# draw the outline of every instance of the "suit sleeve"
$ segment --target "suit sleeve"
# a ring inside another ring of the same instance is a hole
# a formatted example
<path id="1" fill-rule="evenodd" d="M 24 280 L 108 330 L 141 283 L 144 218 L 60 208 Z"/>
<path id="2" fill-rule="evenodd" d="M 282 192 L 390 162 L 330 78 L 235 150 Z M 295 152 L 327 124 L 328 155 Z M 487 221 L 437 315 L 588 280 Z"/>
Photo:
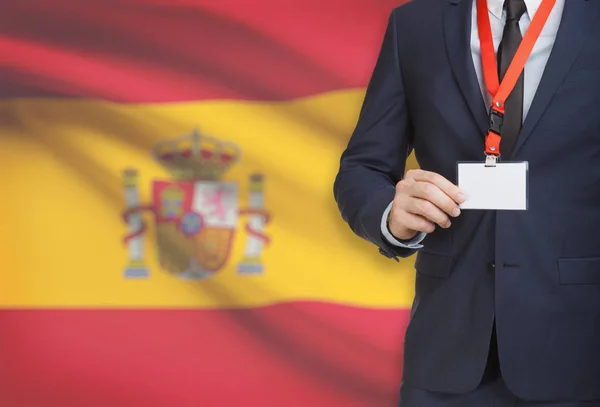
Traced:
<path id="1" fill-rule="evenodd" d="M 334 195 L 342 216 L 356 234 L 378 246 L 380 253 L 390 258 L 407 257 L 414 253 L 415 249 L 393 246 L 383 235 L 381 229 L 382 216 L 395 195 L 395 184 L 403 177 L 407 158 L 411 151 L 412 129 L 409 116 L 398 55 L 395 10 L 391 15 L 375 67 L 367 89 L 357 124 L 346 149 L 342 154 L 339 171 L 334 184 Z"/>

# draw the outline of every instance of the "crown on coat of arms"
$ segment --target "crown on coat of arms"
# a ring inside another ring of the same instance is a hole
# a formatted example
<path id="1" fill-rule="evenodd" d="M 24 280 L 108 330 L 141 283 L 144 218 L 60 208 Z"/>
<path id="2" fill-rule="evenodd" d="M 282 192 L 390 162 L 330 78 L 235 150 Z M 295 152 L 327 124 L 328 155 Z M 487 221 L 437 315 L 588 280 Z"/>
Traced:
<path id="1" fill-rule="evenodd" d="M 168 140 L 157 143 L 153 149 L 152 154 L 155 160 L 168 171 L 174 179 L 183 180 L 198 180 L 215 181 L 221 179 L 224 173 L 235 163 L 240 160 L 241 152 L 237 145 L 231 142 L 221 141 L 211 137 L 200 134 L 198 130 L 194 130 L 191 135 L 186 135 L 176 139 Z"/>

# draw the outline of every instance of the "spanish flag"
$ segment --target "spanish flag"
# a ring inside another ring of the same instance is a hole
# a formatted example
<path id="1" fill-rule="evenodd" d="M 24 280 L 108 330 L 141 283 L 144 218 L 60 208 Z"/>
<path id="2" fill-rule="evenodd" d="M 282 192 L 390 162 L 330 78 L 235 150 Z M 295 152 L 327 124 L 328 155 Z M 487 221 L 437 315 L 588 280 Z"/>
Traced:
<path id="1" fill-rule="evenodd" d="M 390 13 L 402 0 L 313 1 L 225 0 L 24 0 L 4 2 L 0 15 L 0 162 L 2 167 L 0 209 L 0 406 L 5 407 L 307 407 L 368 407 L 396 405 L 401 378 L 402 342 L 415 287 L 411 259 L 398 264 L 381 256 L 375 247 L 353 235 L 338 213 L 331 190 L 341 155 L 355 124 Z"/>

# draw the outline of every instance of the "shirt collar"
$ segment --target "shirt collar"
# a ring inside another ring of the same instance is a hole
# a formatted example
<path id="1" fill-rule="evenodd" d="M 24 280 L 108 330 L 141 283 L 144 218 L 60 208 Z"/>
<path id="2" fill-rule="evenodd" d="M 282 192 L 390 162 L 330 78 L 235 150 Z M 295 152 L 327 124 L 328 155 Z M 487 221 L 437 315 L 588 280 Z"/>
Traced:
<path id="1" fill-rule="evenodd" d="M 503 12 L 504 0 L 487 0 L 488 8 L 493 15 L 501 20 Z M 530 20 L 533 18 L 540 5 L 542 0 L 524 0 Z"/>

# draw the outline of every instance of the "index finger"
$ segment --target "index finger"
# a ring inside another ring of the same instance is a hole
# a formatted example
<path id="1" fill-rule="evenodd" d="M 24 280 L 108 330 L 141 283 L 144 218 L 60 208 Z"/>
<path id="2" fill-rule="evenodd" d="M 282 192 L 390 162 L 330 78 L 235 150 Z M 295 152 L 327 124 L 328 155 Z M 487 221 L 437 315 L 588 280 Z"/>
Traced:
<path id="1" fill-rule="evenodd" d="M 444 177 L 439 174 L 429 171 L 419 170 L 414 173 L 413 179 L 418 182 L 427 182 L 435 185 L 436 186 L 457 203 L 462 204 L 466 199 L 465 194 L 455 185 Z"/>

